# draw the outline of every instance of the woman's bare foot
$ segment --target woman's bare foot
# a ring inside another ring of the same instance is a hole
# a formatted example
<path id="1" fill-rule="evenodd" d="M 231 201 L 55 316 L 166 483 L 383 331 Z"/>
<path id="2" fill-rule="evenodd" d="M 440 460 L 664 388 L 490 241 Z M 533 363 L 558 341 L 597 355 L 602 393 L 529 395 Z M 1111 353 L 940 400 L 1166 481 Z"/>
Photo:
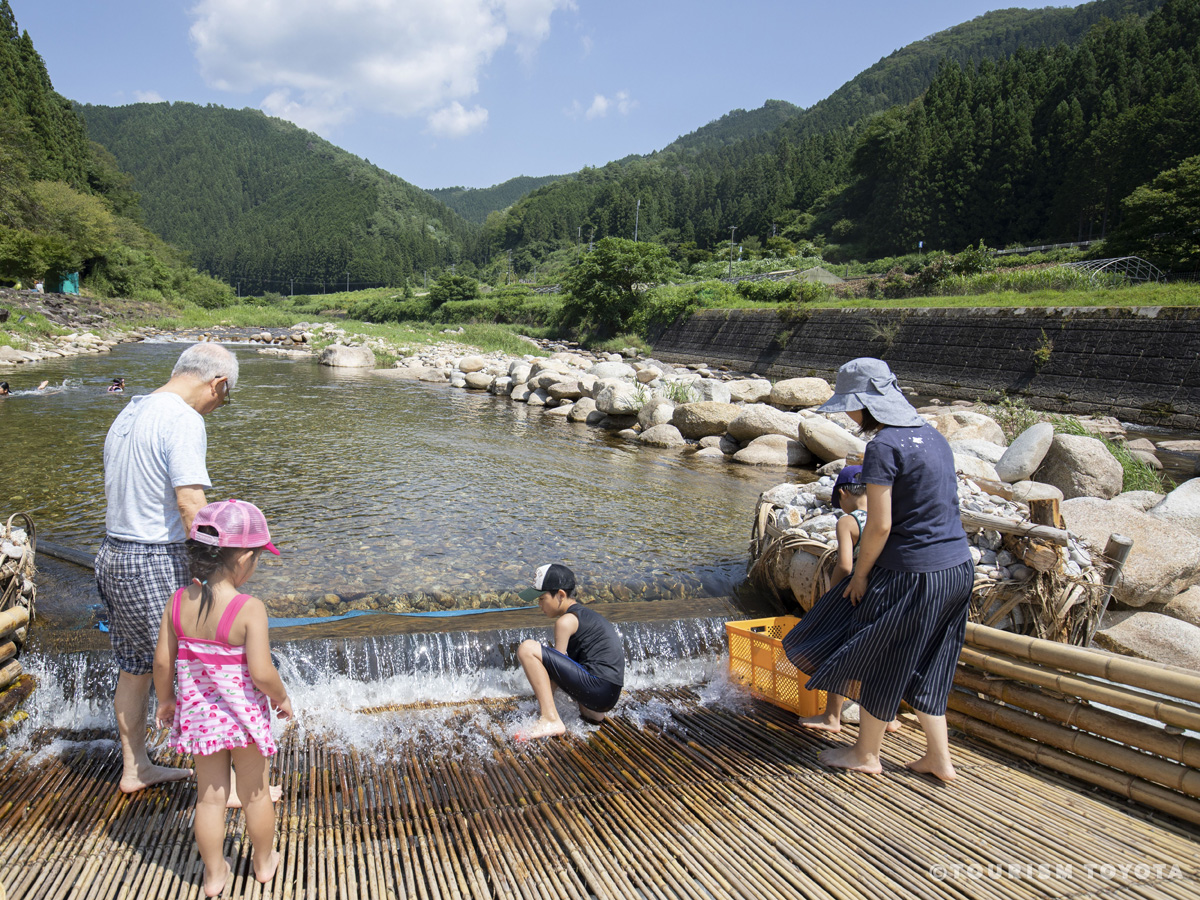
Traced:
<path id="1" fill-rule="evenodd" d="M 926 755 L 905 765 L 912 772 L 931 775 L 945 783 L 949 783 L 957 778 L 957 774 L 953 766 L 949 761 L 941 762 L 930 761 Z"/>
<path id="2" fill-rule="evenodd" d="M 535 724 L 527 730 L 517 733 L 516 740 L 522 741 L 562 735 L 566 731 L 564 723 L 560 719 L 550 720 L 540 717 Z"/>
<path id="3" fill-rule="evenodd" d="M 138 791 L 157 784 L 185 780 L 193 776 L 193 770 L 189 768 L 176 768 L 154 765 L 138 768 L 135 775 L 124 774 L 119 783 L 119 790 L 124 793 L 134 793 Z"/>
<path id="4" fill-rule="evenodd" d="M 832 767 L 841 768 L 867 774 L 882 774 L 882 766 L 878 758 L 870 756 L 861 757 L 853 744 L 852 746 L 838 747 L 831 748 L 820 753 L 818 758 L 822 764 Z"/>
<path id="5" fill-rule="evenodd" d="M 273 878 L 277 870 L 280 860 L 280 856 L 277 850 L 273 850 L 267 859 L 265 864 L 260 867 L 258 863 L 258 854 L 254 854 L 253 859 L 256 880 L 260 883 L 265 884 Z"/>
<path id="6" fill-rule="evenodd" d="M 204 888 L 205 896 L 209 898 L 217 897 L 222 894 L 232 874 L 232 868 L 231 861 L 227 856 L 224 860 L 224 872 L 215 877 L 210 876 L 206 868 L 204 884 Z"/>
<path id="7" fill-rule="evenodd" d="M 809 729 L 823 731 L 830 733 L 838 733 L 842 731 L 841 724 L 840 715 L 832 715 L 828 713 L 807 717 L 800 717 L 798 721 L 800 726 Z"/>
<path id="8" fill-rule="evenodd" d="M 232 787 L 226 803 L 226 808 L 233 809 L 241 809 L 242 803 L 236 791 L 236 787 Z M 273 803 L 278 803 L 282 796 L 282 787 L 279 785 L 271 785 L 269 788 L 271 799 Z"/>

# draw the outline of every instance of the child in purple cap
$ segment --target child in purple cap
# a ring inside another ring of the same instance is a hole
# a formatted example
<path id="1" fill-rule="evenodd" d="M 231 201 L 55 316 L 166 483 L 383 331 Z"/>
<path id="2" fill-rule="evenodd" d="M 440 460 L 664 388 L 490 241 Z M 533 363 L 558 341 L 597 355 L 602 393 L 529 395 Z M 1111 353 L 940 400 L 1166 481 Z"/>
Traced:
<path id="1" fill-rule="evenodd" d="M 278 556 L 261 510 L 247 502 L 233 499 L 204 506 L 194 518 L 187 546 L 193 583 L 176 591 L 163 613 L 153 666 L 159 726 L 171 724 L 171 749 L 193 755 L 197 780 L 197 804 L 194 819 L 196 842 L 205 867 L 204 892 L 208 898 L 220 895 L 233 872 L 224 850 L 226 808 L 231 788 L 230 765 L 234 766 L 251 843 L 255 876 L 260 883 L 270 882 L 279 864 L 279 854 L 274 849 L 274 807 L 268 780 L 269 758 L 277 750 L 271 731 L 270 706 L 284 719 L 292 716 L 291 701 L 271 658 L 266 610 L 262 602 L 238 590 L 253 574 L 264 549 Z"/>
<path id="2" fill-rule="evenodd" d="M 578 703 L 581 718 L 598 725 L 619 700 L 624 680 L 624 650 L 622 640 L 612 625 L 599 614 L 574 600 L 575 578 L 571 570 L 559 564 L 541 566 L 535 574 L 534 587 L 518 593 L 523 600 L 537 603 L 546 616 L 555 619 L 553 648 L 531 639 L 523 641 L 518 649 L 518 657 L 539 703 L 540 717 L 530 729 L 517 734 L 518 741 L 564 734 L 565 726 L 559 716 L 553 694 L 557 685 Z"/>

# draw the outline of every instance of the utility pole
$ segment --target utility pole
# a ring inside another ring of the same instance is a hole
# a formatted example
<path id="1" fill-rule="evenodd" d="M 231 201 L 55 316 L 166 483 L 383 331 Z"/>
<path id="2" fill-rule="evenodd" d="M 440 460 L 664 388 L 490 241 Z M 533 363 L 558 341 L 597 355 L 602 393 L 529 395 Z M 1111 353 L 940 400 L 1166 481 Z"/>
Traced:
<path id="1" fill-rule="evenodd" d="M 238 298 L 240 299 L 241 294 L 240 293 L 240 279 L 238 282 L 237 294 L 238 292 Z"/>
<path id="2" fill-rule="evenodd" d="M 594 238 L 595 230 L 593 226 L 591 233 L 589 241 L 589 253 L 594 249 Z"/>
<path id="3" fill-rule="evenodd" d="M 349 292 L 349 273 L 347 270 L 346 275 L 346 291 Z"/>
<path id="4" fill-rule="evenodd" d="M 730 242 L 730 252 L 729 273 L 729 277 L 732 277 L 733 252 L 734 240 L 734 234 L 736 230 L 736 226 L 731 226 L 730 229 L 731 233 Z"/>
<path id="5" fill-rule="evenodd" d="M 512 253 L 511 249 L 507 251 L 507 266 L 506 279 L 505 284 L 507 285 L 511 276 L 512 272 Z"/>
<path id="6" fill-rule="evenodd" d="M 635 229 L 634 238 L 635 244 L 638 240 L 638 227 L 640 216 L 640 198 L 638 198 L 635 213 Z"/>
<path id="7" fill-rule="evenodd" d="M 582 227 L 581 225 L 577 227 L 577 256 L 581 248 L 581 235 Z"/>
<path id="8" fill-rule="evenodd" d="M 290 280 L 291 287 L 290 292 L 290 297 L 294 297 L 294 278 L 293 276 Z"/>

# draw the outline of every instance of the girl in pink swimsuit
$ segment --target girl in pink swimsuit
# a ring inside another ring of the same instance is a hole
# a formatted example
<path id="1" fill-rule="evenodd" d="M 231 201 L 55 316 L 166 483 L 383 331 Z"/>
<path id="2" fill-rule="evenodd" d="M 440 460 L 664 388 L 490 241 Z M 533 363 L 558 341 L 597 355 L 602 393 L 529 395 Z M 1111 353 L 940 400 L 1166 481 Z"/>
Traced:
<path id="1" fill-rule="evenodd" d="M 194 820 L 196 842 L 205 867 L 204 888 L 206 897 L 220 896 L 233 870 L 223 854 L 226 803 L 230 792 L 230 764 L 234 766 L 252 848 L 255 877 L 261 884 L 270 881 L 278 867 L 279 855 L 273 848 L 275 819 L 268 778 L 268 759 L 277 750 L 271 733 L 270 706 L 284 719 L 293 713 L 288 694 L 271 659 L 266 610 L 261 601 L 237 590 L 252 576 L 263 548 L 278 556 L 261 510 L 246 501 L 230 500 L 207 505 L 195 515 L 188 545 L 193 584 L 176 591 L 164 612 L 154 662 L 154 678 L 158 703 L 155 717 L 160 725 L 171 724 L 171 748 L 193 756 L 197 782 L 197 805 Z"/>

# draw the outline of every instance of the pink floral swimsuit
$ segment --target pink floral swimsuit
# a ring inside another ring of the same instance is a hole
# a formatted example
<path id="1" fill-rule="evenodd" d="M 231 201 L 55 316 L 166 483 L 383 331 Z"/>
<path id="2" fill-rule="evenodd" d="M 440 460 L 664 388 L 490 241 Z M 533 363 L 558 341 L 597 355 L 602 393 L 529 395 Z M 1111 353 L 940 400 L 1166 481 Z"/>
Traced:
<path id="1" fill-rule="evenodd" d="M 276 747 L 272 734 L 268 699 L 254 684 L 250 676 L 244 645 L 229 645 L 228 636 L 233 623 L 249 595 L 239 594 L 231 601 L 219 622 L 215 641 L 188 637 L 181 633 L 180 612 L 181 588 L 172 598 L 172 622 L 178 642 L 176 666 L 176 691 L 177 703 L 170 744 L 176 752 L 204 756 L 226 749 L 246 747 L 253 743 L 264 756 L 274 755 Z"/>

